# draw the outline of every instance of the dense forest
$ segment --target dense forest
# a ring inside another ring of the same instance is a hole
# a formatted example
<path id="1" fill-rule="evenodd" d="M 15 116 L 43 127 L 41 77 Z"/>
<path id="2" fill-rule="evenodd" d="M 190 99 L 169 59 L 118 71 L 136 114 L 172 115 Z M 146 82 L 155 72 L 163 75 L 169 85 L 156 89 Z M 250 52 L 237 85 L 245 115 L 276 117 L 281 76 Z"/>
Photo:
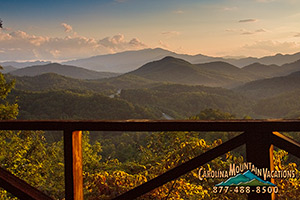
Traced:
<path id="1" fill-rule="evenodd" d="M 0 118 L 5 119 L 182 119 L 201 120 L 255 118 L 296 118 L 300 117 L 298 98 L 300 93 L 294 85 L 298 83 L 296 79 L 285 78 L 292 82 L 281 87 L 268 88 L 269 79 L 258 83 L 265 86 L 266 94 L 263 98 L 257 98 L 263 92 L 256 81 L 231 89 L 219 87 L 210 87 L 201 85 L 181 84 L 173 82 L 161 82 L 129 73 L 121 76 L 96 80 L 81 80 L 52 73 L 47 73 L 31 77 L 27 76 L 19 77 L 8 74 L 4 76 L 0 74 L 0 93 L 1 101 Z M 84 195 L 85 199 L 110 199 L 127 191 L 208 150 L 215 147 L 237 135 L 239 133 L 185 132 L 83 132 L 83 157 Z M 26 131 L 1 131 L 0 138 L 0 162 L 1 166 L 56 199 L 64 199 L 64 165 L 62 132 Z M 219 179 L 199 181 L 197 169 L 146 194 L 138 199 L 245 199 L 246 195 L 232 193 L 220 195 L 212 193 L 212 187 L 223 180 Z M 243 146 L 202 166 L 206 169 L 228 170 L 230 163 L 242 163 L 246 154 Z M 276 183 L 280 189 L 278 195 L 279 199 L 295 199 L 299 196 L 300 179 L 277 179 Z M 274 162 L 277 170 L 295 170 L 299 178 L 299 159 L 289 156 L 287 152 L 276 148 L 274 154 Z M 0 199 L 16 199 L 12 195 L 0 189 Z M 298 141 L 300 137 L 299 133 L 291 133 L 288 135 Z M 288 76 L 297 76 L 296 73 Z M 285 80 L 284 76 L 279 80 Z"/>

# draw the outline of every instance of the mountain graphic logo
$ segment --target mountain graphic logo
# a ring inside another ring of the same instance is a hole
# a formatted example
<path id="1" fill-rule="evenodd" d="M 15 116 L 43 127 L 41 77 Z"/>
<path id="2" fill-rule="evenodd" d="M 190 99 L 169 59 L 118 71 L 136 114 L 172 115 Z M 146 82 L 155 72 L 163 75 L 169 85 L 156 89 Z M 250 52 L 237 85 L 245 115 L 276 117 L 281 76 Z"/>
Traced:
<path id="1" fill-rule="evenodd" d="M 252 173 L 250 170 L 247 170 L 246 172 L 242 174 L 238 174 L 235 176 L 228 179 L 227 180 L 216 185 L 214 186 L 276 186 L 276 185 L 268 181 L 265 181 L 260 178 Z"/>

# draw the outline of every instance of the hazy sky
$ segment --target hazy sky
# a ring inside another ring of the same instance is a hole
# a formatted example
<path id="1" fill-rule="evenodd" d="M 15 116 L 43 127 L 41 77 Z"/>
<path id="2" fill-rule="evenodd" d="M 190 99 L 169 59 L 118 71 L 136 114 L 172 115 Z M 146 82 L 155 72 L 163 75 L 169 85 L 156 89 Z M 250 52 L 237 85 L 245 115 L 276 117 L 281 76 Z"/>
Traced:
<path id="1" fill-rule="evenodd" d="M 300 0 L 294 0 L 165 0 L 41 0 L 2 0 L 0 4 L 0 17 L 3 22 L 3 28 L 0 32 L 0 61 L 9 60 L 63 60 L 87 57 L 102 54 L 113 53 L 128 50 L 159 47 L 180 53 L 193 54 L 202 54 L 212 56 L 252 56 L 259 57 L 279 53 L 288 54 L 300 51 Z"/>

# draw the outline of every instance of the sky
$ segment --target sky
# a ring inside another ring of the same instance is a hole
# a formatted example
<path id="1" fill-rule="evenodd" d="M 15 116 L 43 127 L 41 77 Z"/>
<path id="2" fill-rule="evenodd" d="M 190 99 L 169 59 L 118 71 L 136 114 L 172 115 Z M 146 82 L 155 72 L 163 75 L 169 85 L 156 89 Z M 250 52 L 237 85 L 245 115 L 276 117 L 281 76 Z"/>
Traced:
<path id="1" fill-rule="evenodd" d="M 136 50 L 148 48 L 163 48 L 174 52 L 193 55 L 200 54 L 211 56 L 224 57 L 262 57 L 279 53 L 286 54 L 292 54 L 300 51 L 300 0 L 150 0 L 38 0 L 0 0 L 0 17 L 3 22 L 3 27 L 0 31 L 0 61 L 14 60 L 18 61 L 33 60 L 41 60 L 62 61 L 120 52 L 130 50 Z"/>

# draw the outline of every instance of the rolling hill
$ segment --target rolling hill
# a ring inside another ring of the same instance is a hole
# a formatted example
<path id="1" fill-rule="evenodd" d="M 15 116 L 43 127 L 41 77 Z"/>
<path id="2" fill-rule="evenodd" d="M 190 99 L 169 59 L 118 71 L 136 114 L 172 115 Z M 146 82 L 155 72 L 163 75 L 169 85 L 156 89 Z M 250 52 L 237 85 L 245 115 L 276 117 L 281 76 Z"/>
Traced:
<path id="1" fill-rule="evenodd" d="M 197 64 L 197 66 L 204 70 L 208 71 L 212 73 L 223 75 L 223 76 L 238 82 L 246 82 L 254 80 L 259 79 L 261 76 L 251 72 L 248 72 L 243 69 L 237 67 L 231 64 L 224 62 L 220 61 L 216 61 L 216 62 L 205 63 L 201 64 Z"/>
<path id="2" fill-rule="evenodd" d="M 262 77 L 269 78 L 278 76 L 282 76 L 287 75 L 294 72 L 299 71 L 300 71 L 300 60 L 297 60 L 297 61 L 289 63 L 284 64 L 280 66 L 276 65 L 265 65 L 260 63 L 256 63 L 243 67 L 242 69 L 250 73 L 256 74 L 258 77 L 259 75 Z"/>
<path id="3" fill-rule="evenodd" d="M 142 118 L 145 119 L 149 119 L 160 118 L 161 114 L 150 109 L 146 109 L 140 106 L 132 104 L 124 100 L 117 98 L 110 98 L 98 93 L 79 93 L 71 91 L 61 90 L 36 92 L 15 90 L 14 89 L 10 98 L 18 97 L 18 102 L 20 111 L 18 119 L 83 119 L 87 120 L 96 119 L 129 119 L 133 118 L 138 119 Z"/>
<path id="4" fill-rule="evenodd" d="M 259 63 L 254 63 L 249 65 L 248 65 L 242 68 L 245 71 L 254 74 L 261 77 L 262 78 L 270 78 L 275 76 L 279 76 L 283 71 L 281 67 L 276 65 L 266 65 Z"/>
<path id="5" fill-rule="evenodd" d="M 264 99 L 260 99 L 253 107 L 253 112 L 258 115 L 263 116 L 266 118 L 278 118 L 291 119 L 295 119 L 300 118 L 300 89 L 299 89 L 283 93 L 269 97 Z"/>
<path id="6" fill-rule="evenodd" d="M 13 76 L 9 74 L 5 75 L 6 79 L 10 81 L 14 79 L 16 80 L 16 83 L 15 88 L 19 90 L 35 91 L 58 90 L 69 90 L 86 91 L 103 92 L 116 89 L 113 85 L 112 85 L 100 82 L 100 80 L 83 80 L 71 78 L 60 75 L 53 73 L 45 73 L 47 74 L 43 74 L 36 76 L 31 77 L 29 76 L 20 77 L 16 76 Z"/>
<path id="7" fill-rule="evenodd" d="M 55 73 L 61 75 L 78 79 L 99 79 L 113 77 L 119 75 L 119 74 L 108 72 L 98 72 L 74 66 L 67 65 L 63 65 L 56 63 L 52 63 L 44 65 L 39 65 L 27 67 L 9 72 L 11 74 L 17 76 L 35 76 L 47 73 Z"/>
<path id="8" fill-rule="evenodd" d="M 259 99 L 272 97 L 284 93 L 299 89 L 300 87 L 300 70 L 299 72 L 295 72 L 289 75 L 285 76 L 271 78 L 259 80 L 247 83 L 245 85 L 235 88 L 235 92 L 236 91 L 248 97 Z"/>
<path id="9" fill-rule="evenodd" d="M 208 108 L 214 108 L 237 114 L 241 116 L 248 114 L 252 109 L 248 106 L 253 103 L 231 90 L 220 88 L 215 88 L 200 86 L 193 86 L 156 82 L 133 75 L 126 75 L 108 79 L 94 80 L 82 80 L 66 77 L 53 73 L 49 73 L 31 77 L 18 77 L 6 75 L 8 81 L 16 78 L 16 90 L 14 90 L 14 97 L 18 96 L 18 101 L 20 105 L 22 119 L 54 119 L 55 115 L 61 119 L 59 112 L 66 113 L 61 115 L 69 119 L 73 118 L 78 120 L 78 116 L 69 112 L 65 112 L 61 106 L 65 104 L 78 112 L 84 113 L 84 109 L 88 110 L 87 105 L 82 105 L 78 102 L 83 102 L 86 104 L 101 104 L 104 102 L 110 107 L 109 99 L 121 100 L 137 107 L 136 109 L 142 109 L 144 113 L 150 112 L 151 114 L 139 115 L 140 117 L 145 116 L 158 119 L 162 117 L 169 116 L 173 118 L 179 118 L 183 119 L 197 114 L 202 110 Z M 109 116 L 109 114 L 104 114 L 99 111 L 104 116 Z M 45 110 L 45 114 L 40 114 L 43 110 Z M 85 115 L 81 115 L 86 117 L 89 116 L 86 112 Z M 120 116 L 116 113 L 114 113 L 115 117 Z M 51 108 L 55 111 L 52 115 Z M 108 108 L 103 111 L 109 112 Z M 73 108 L 74 104 L 78 107 Z M 132 117 L 135 115 L 127 115 Z M 116 112 L 119 112 L 117 108 Z"/>
<path id="10" fill-rule="evenodd" d="M 180 84 L 199 85 L 203 85 L 215 87 L 223 87 L 228 88 L 239 85 L 252 80 L 257 80 L 256 76 L 251 73 L 246 72 L 239 68 L 224 62 L 214 62 L 194 65 L 184 60 L 168 56 L 160 60 L 151 62 L 146 64 L 134 71 L 127 73 L 127 74 L 139 76 L 148 79 L 156 81 L 165 82 L 175 83 Z"/>
<path id="11" fill-rule="evenodd" d="M 207 87 L 203 86 L 193 86 L 174 84 L 161 84 L 154 87 L 137 89 L 125 89 L 121 91 L 120 98 L 132 103 L 132 104 L 144 106 L 156 109 L 176 119 L 180 118 L 183 119 L 194 116 L 204 109 L 211 108 L 237 114 L 242 117 L 251 112 L 253 102 L 242 96 L 228 89 Z"/>

